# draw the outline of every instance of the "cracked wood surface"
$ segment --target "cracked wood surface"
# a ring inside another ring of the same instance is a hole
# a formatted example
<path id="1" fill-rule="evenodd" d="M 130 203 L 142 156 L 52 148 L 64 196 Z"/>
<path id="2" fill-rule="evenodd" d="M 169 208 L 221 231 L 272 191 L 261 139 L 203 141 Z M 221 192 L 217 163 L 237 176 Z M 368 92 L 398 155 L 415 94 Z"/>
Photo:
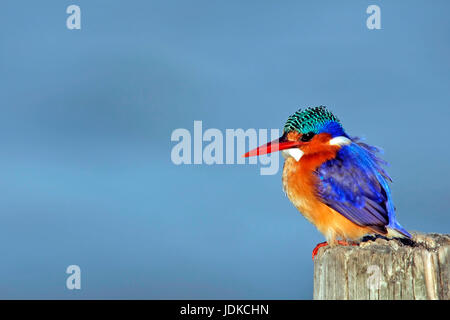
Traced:
<path id="1" fill-rule="evenodd" d="M 358 246 L 347 246 L 321 247 L 314 261 L 314 299 L 330 299 L 351 300 L 355 299 L 374 300 L 420 300 L 427 299 L 434 300 L 439 299 L 450 300 L 450 263 L 449 259 L 450 243 L 450 235 L 440 234 L 429 234 L 413 233 L 413 242 L 375 238 L 363 242 Z"/>

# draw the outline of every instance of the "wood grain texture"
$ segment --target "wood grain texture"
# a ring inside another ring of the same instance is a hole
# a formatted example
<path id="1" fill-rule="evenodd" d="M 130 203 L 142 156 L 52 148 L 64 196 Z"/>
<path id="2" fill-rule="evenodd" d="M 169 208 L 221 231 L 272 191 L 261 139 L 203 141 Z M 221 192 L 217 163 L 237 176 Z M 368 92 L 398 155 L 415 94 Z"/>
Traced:
<path id="1" fill-rule="evenodd" d="M 314 299 L 341 300 L 434 300 L 439 299 L 450 300 L 450 261 L 449 257 L 450 245 L 450 235 L 438 234 L 427 234 L 413 233 L 413 244 L 405 243 L 398 240 L 388 240 L 380 238 L 364 241 L 358 246 L 348 246 L 322 247 L 315 258 L 314 263 Z"/>

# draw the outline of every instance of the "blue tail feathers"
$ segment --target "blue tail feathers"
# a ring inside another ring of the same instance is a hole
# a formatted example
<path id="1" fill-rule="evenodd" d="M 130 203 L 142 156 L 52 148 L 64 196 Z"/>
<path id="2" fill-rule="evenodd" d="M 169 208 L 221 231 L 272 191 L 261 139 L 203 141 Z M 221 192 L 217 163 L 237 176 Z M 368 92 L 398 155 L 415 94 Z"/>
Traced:
<path id="1" fill-rule="evenodd" d="M 394 219 L 393 218 L 387 226 L 387 228 L 388 228 L 397 232 L 401 235 L 410 239 L 412 238 L 411 234 L 406 230 Z"/>

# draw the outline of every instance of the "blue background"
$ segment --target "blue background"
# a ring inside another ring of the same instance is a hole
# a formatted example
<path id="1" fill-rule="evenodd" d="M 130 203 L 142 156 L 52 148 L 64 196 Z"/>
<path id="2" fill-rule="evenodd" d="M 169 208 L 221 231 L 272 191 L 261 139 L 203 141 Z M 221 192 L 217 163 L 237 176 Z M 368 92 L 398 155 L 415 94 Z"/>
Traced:
<path id="1" fill-rule="evenodd" d="M 312 272 L 311 249 L 324 238 L 292 206 L 281 190 L 281 174 L 261 177 L 258 165 L 174 165 L 170 160 L 172 130 L 179 128 L 193 129 L 193 120 L 203 120 L 203 128 L 282 128 L 286 118 L 300 107 L 325 104 L 340 118 L 349 134 L 364 136 L 369 143 L 383 147 L 393 181 L 392 189 L 399 222 L 409 230 L 446 233 L 450 228 L 449 113 L 450 2 L 446 1 L 255 1 L 222 1 L 212 0 L 180 1 L 8 1 L 0 3 L 0 142 L 0 298 L 8 298 L 269 299 L 312 299 Z M 81 6 L 82 30 L 66 29 L 66 7 L 72 3 Z M 67 265 L 78 264 L 82 271 L 82 290 L 66 290 Z M 366 29 L 366 7 L 371 4 L 381 5 L 381 30 Z"/>

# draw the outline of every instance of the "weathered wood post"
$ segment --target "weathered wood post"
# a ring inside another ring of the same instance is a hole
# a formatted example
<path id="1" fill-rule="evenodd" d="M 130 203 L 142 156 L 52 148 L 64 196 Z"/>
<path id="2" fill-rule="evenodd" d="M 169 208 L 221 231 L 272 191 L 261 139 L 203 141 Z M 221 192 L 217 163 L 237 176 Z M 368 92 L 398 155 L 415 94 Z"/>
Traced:
<path id="1" fill-rule="evenodd" d="M 396 240 L 387 240 L 379 238 L 363 242 L 358 246 L 350 246 L 322 247 L 315 258 L 314 263 L 314 299 L 332 299 L 351 300 L 355 299 L 376 300 L 400 300 L 441 299 L 450 300 L 450 235 L 436 234 L 421 234 L 416 232 L 413 236 L 414 244 L 406 244 Z"/>

